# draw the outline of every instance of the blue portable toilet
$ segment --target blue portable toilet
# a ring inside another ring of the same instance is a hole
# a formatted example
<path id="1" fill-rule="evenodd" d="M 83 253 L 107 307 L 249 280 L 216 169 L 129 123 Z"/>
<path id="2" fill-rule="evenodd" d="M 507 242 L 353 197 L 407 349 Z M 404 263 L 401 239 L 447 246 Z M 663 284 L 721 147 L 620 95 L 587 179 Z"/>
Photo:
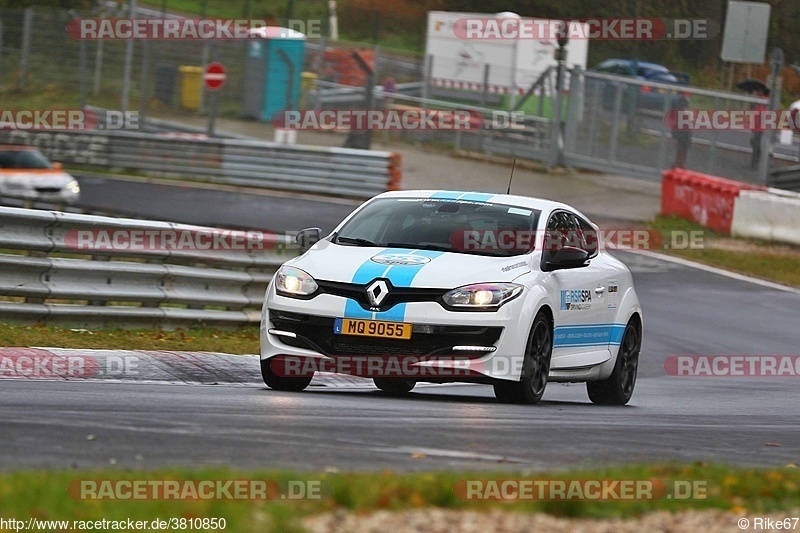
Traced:
<path id="1" fill-rule="evenodd" d="M 248 43 L 246 64 L 243 115 L 247 118 L 270 121 L 275 113 L 288 110 L 295 110 L 299 104 L 301 89 L 301 75 L 303 70 L 306 35 L 291 29 L 276 27 L 265 27 L 251 30 L 251 39 Z"/>

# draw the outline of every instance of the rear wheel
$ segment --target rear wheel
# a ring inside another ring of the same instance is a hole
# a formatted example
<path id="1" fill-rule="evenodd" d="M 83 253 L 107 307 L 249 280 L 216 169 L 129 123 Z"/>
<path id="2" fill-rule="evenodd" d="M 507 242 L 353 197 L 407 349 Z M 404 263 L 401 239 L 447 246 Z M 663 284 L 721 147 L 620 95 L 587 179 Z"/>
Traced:
<path id="1" fill-rule="evenodd" d="M 632 320 L 627 326 L 620 347 L 614 369 L 609 377 L 604 381 L 587 382 L 587 389 L 590 400 L 595 404 L 604 405 L 624 405 L 628 403 L 634 391 L 638 370 L 638 360 L 641 346 L 640 331 Z"/>
<path id="2" fill-rule="evenodd" d="M 552 329 L 549 319 L 541 312 L 535 319 L 528 341 L 523 361 L 522 377 L 518 382 L 500 381 L 494 384 L 495 395 L 500 402 L 505 403 L 535 404 L 539 402 L 543 395 L 546 388 L 552 351 Z"/>
<path id="3" fill-rule="evenodd" d="M 272 389 L 281 391 L 298 392 L 307 388 L 313 378 L 313 372 L 310 376 L 292 377 L 280 376 L 272 369 L 271 364 L 274 359 L 261 360 L 261 372 L 264 383 Z"/>
<path id="4" fill-rule="evenodd" d="M 410 379 L 398 378 L 374 378 L 373 380 L 375 385 L 381 390 L 392 395 L 401 395 L 409 392 L 416 386 L 416 381 Z"/>

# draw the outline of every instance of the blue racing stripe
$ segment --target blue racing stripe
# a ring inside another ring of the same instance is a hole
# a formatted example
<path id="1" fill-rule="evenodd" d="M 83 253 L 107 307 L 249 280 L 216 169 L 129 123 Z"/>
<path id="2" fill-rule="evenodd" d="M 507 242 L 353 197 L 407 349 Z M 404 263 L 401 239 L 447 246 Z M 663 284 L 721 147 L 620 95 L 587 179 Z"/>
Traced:
<path id="1" fill-rule="evenodd" d="M 465 193 L 457 191 L 441 191 L 433 194 L 428 198 L 435 199 L 443 199 L 454 200 Z"/>
<path id="2" fill-rule="evenodd" d="M 610 344 L 617 345 L 621 343 L 626 327 L 624 324 L 591 324 L 593 325 L 570 326 L 560 326 L 555 328 L 554 337 L 554 347 L 599 346 Z"/>
<path id="3" fill-rule="evenodd" d="M 358 284 L 366 284 L 380 277 L 388 279 L 394 287 L 410 287 L 415 277 L 426 264 L 418 265 L 394 265 L 390 266 L 378 264 L 368 260 L 355 272 L 352 282 Z M 406 303 L 401 303 L 386 311 L 380 312 L 373 312 L 365 309 L 355 300 L 348 298 L 345 305 L 344 318 L 385 320 L 390 321 L 403 321 L 405 317 Z M 419 250 L 393 249 L 386 249 L 375 255 L 403 253 L 428 257 L 432 261 L 444 253 L 439 251 Z"/>
<path id="4" fill-rule="evenodd" d="M 477 202 L 488 202 L 495 194 L 475 193 L 470 193 L 465 195 L 464 195 L 459 198 L 461 200 Z"/>

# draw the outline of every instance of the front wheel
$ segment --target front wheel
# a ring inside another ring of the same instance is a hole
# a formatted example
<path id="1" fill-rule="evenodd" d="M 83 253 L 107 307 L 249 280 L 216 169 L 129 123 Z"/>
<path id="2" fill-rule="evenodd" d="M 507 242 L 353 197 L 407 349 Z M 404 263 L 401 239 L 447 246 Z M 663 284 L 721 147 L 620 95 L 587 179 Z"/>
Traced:
<path id="1" fill-rule="evenodd" d="M 494 390 L 496 398 L 503 403 L 535 404 L 540 401 L 546 388 L 553 345 L 552 340 L 552 328 L 549 320 L 544 314 L 540 313 L 535 320 L 529 337 L 524 356 L 521 380 L 515 382 L 501 381 L 494 384 Z"/>
<path id="2" fill-rule="evenodd" d="M 604 381 L 587 382 L 587 389 L 590 400 L 595 404 L 604 405 L 624 405 L 628 403 L 633 394 L 638 372 L 638 361 L 641 344 L 640 339 L 640 331 L 633 322 L 629 322 L 626 328 L 612 374 Z"/>
<path id="3" fill-rule="evenodd" d="M 297 392 L 301 391 L 307 388 L 313 378 L 313 372 L 310 376 L 292 377 L 281 376 L 275 373 L 271 366 L 273 359 L 261 360 L 261 372 L 264 383 L 272 389 L 280 391 Z"/>

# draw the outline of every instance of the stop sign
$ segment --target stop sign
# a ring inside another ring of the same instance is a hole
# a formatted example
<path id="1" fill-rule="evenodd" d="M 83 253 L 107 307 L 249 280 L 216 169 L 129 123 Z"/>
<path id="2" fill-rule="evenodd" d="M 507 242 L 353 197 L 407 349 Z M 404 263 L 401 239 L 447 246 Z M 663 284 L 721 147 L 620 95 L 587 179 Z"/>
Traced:
<path id="1" fill-rule="evenodd" d="M 221 89 L 226 80 L 227 76 L 225 67 L 221 63 L 215 62 L 207 66 L 203 75 L 203 79 L 206 87 L 210 90 L 215 91 Z"/>

